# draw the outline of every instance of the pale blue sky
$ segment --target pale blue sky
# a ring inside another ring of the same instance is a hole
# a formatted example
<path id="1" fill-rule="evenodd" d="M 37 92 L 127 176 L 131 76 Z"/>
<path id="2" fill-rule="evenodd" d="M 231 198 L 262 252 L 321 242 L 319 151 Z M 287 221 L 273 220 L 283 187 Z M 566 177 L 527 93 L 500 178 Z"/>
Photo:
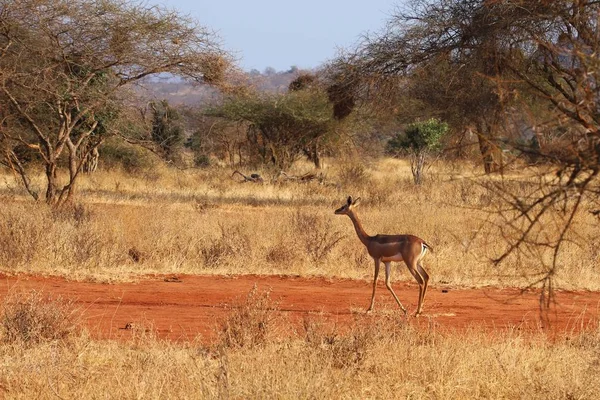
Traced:
<path id="1" fill-rule="evenodd" d="M 376 32 L 381 30 L 397 5 L 401 4 L 403 0 L 308 0 L 296 1 L 274 0 L 154 0 L 158 3 L 192 16 L 203 25 L 217 32 L 221 38 L 225 49 L 234 53 L 239 60 L 239 64 L 244 70 L 257 69 L 262 72 L 266 67 L 272 67 L 279 71 L 287 70 L 293 65 L 303 68 L 313 68 L 336 56 L 339 48 L 351 47 L 364 32 Z"/>

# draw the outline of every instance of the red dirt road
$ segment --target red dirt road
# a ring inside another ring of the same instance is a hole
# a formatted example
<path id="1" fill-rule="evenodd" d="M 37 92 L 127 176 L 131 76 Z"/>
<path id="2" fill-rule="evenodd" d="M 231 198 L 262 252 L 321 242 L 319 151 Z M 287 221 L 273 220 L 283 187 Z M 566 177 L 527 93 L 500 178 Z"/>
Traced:
<path id="1" fill-rule="evenodd" d="M 279 303 L 279 311 L 297 321 L 305 315 L 314 314 L 343 326 L 353 320 L 354 315 L 364 313 L 370 297 L 371 285 L 368 281 L 272 276 L 179 276 L 179 281 L 172 282 L 165 276 L 150 277 L 135 283 L 109 284 L 68 281 L 60 278 L 23 275 L 13 276 L 0 275 L 0 302 L 10 292 L 35 290 L 73 300 L 82 308 L 85 320 L 93 336 L 106 339 L 122 339 L 130 337 L 132 330 L 126 329 L 127 323 L 153 327 L 160 337 L 175 340 L 193 339 L 199 335 L 205 340 L 213 338 L 215 325 L 226 316 L 232 306 L 240 303 L 256 283 L 260 291 L 271 289 L 271 299 Z M 470 327 L 496 328 L 517 327 L 524 329 L 535 329 L 540 325 L 539 294 L 533 291 L 522 293 L 517 289 L 484 288 L 480 289 L 451 288 L 431 286 L 428 292 L 423 317 L 408 320 L 423 326 L 434 326 L 439 330 L 460 330 Z M 600 292 L 574 292 L 558 291 L 556 295 L 556 305 L 550 313 L 550 329 L 556 333 L 581 329 L 598 320 L 600 313 Z M 416 283 L 394 282 L 394 290 L 406 307 L 414 312 L 418 291 Z M 384 285 L 380 282 L 374 310 L 392 310 L 401 315 Z"/>

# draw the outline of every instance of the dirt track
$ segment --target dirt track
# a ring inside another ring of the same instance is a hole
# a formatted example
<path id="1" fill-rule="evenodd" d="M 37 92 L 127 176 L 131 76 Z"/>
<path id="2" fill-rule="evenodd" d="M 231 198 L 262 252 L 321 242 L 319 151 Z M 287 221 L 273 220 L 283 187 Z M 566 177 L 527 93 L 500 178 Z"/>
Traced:
<path id="1" fill-rule="evenodd" d="M 75 300 L 82 308 L 91 333 L 98 338 L 128 338 L 132 331 L 124 328 L 130 323 L 153 326 L 161 337 L 175 340 L 192 339 L 199 334 L 207 341 L 213 336 L 216 322 L 225 317 L 230 305 L 239 303 L 255 284 L 262 290 L 271 289 L 271 299 L 278 301 L 280 311 L 297 320 L 306 314 L 319 313 L 324 318 L 342 326 L 352 320 L 354 315 L 364 312 L 370 297 L 371 284 L 366 281 L 270 276 L 179 276 L 177 281 L 171 281 L 165 276 L 152 277 L 136 283 L 110 284 L 75 282 L 57 278 L 48 278 L 23 275 L 11 277 L 0 275 L 0 299 L 11 291 L 36 289 Z M 418 324 L 434 325 L 438 330 L 464 329 L 468 327 L 502 328 L 512 326 L 528 329 L 539 327 L 539 294 L 533 291 L 522 294 L 518 289 L 463 289 L 432 286 L 428 292 L 423 317 L 408 319 Z M 597 320 L 600 314 L 600 292 L 561 292 L 556 295 L 557 305 L 550 314 L 551 331 L 556 332 L 578 330 Z M 417 286 L 411 283 L 395 282 L 394 289 L 409 311 L 414 310 L 418 291 Z M 379 284 L 374 310 L 397 310 L 396 305 L 382 283 Z"/>

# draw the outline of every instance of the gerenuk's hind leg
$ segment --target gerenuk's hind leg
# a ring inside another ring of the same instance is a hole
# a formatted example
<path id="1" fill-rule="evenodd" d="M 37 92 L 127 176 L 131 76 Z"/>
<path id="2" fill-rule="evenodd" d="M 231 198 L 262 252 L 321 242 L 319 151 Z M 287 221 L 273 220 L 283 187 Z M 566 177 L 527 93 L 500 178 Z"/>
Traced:
<path id="1" fill-rule="evenodd" d="M 418 315 L 421 311 L 425 298 L 428 285 L 429 277 L 428 273 L 426 272 L 421 263 L 420 261 L 417 265 L 417 272 L 419 273 L 423 280 L 423 290 L 421 294 L 421 297 L 419 301 L 420 306 L 417 311 Z"/>
<path id="2" fill-rule="evenodd" d="M 417 310 L 415 314 L 417 317 L 421 312 L 423 295 L 424 291 L 424 280 L 423 278 L 417 270 L 418 266 L 417 267 L 416 262 L 413 266 L 412 263 L 407 262 L 406 264 L 409 271 L 413 276 L 417 282 L 419 286 L 419 292 Z"/>

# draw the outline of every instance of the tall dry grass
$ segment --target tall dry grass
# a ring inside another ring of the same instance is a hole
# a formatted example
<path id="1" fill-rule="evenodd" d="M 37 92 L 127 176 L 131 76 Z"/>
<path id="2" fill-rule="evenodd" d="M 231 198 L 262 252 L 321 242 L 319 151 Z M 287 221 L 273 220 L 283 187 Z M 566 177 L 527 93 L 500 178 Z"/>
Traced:
<path id="1" fill-rule="evenodd" d="M 595 399 L 600 385 L 600 329 L 548 340 L 543 333 L 525 334 L 518 331 L 439 333 L 433 329 L 419 329 L 386 315 L 358 316 L 353 326 L 344 331 L 322 324 L 318 316 L 308 316 L 303 329 L 285 337 L 273 335 L 268 297 L 259 291 L 249 295 L 220 327 L 222 340 L 209 347 L 194 341 L 179 343 L 158 340 L 153 334 L 140 334 L 125 342 L 93 341 L 85 332 L 75 331 L 59 339 L 34 341 L 28 347 L 0 337 L 0 397 L 14 399 L 87 398 L 149 399 L 168 398 L 336 398 L 362 399 L 367 398 L 460 399 L 464 398 Z M 64 314 L 64 308 L 55 302 L 56 314 Z"/>
<path id="2" fill-rule="evenodd" d="M 226 168 L 182 171 L 159 167 L 134 176 L 118 171 L 103 171 L 82 177 L 77 205 L 55 212 L 28 199 L 13 175 L 0 175 L 0 249 L 0 270 L 7 272 L 28 272 L 63 275 L 75 279 L 119 280 L 132 279 L 141 274 L 179 273 L 242 274 L 248 273 L 318 275 L 367 279 L 372 275 L 372 261 L 357 238 L 349 220 L 332 213 L 350 195 L 363 198 L 358 213 L 368 233 L 412 233 L 424 238 L 436 250 L 424 260 L 434 283 L 472 286 L 495 285 L 525 286 L 543 269 L 539 263 L 552 255 L 551 249 L 543 249 L 537 254 L 523 254 L 496 268 L 489 261 L 507 248 L 497 224 L 503 222 L 482 209 L 494 206 L 495 198 L 481 185 L 489 177 L 479 177 L 466 165 L 439 164 L 430 171 L 429 179 L 420 188 L 413 185 L 408 164 L 400 160 L 386 159 L 365 164 L 344 162 L 326 166 L 324 183 L 315 182 L 274 181 L 276 175 L 260 170 L 267 184 L 240 183 L 231 177 L 232 171 Z M 600 290 L 600 231 L 597 217 L 583 211 L 576 219 L 574 232 L 565 245 L 559 272 L 555 277 L 560 288 Z M 515 171 L 505 180 L 525 193 L 531 184 L 524 172 Z M 551 232 L 560 221 L 560 215 L 551 215 L 544 227 Z M 402 265 L 394 274 L 394 279 L 412 279 Z M 307 164 L 297 164 L 295 172 L 299 175 L 310 170 Z M 42 185 L 40 177 L 33 184 Z"/>
<path id="3" fill-rule="evenodd" d="M 60 298 L 53 298 L 38 291 L 32 291 L 28 293 L 11 292 L 3 301 L 0 311 L 0 340 L 5 343 L 18 345 L 27 347 L 41 342 L 60 341 L 67 339 L 80 329 L 80 310 L 74 305 L 73 301 Z"/>

